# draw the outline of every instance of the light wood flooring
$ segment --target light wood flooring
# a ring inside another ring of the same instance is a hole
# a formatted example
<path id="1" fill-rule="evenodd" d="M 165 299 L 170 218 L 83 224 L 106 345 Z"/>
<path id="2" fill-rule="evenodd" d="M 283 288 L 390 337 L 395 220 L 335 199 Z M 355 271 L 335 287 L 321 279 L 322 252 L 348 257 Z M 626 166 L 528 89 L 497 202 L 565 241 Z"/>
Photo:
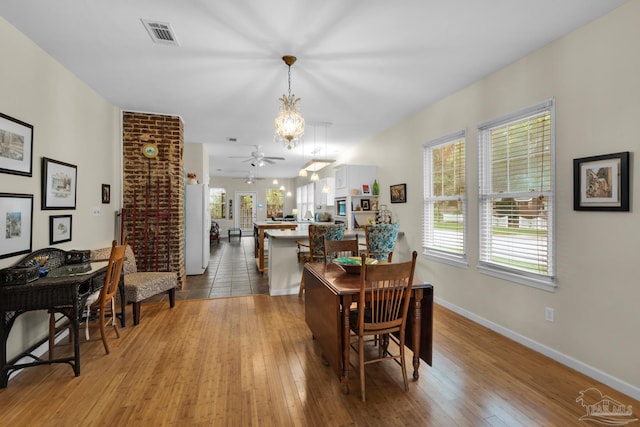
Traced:
<path id="1" fill-rule="evenodd" d="M 216 299 L 178 301 L 172 310 L 165 302 L 144 304 L 141 325 L 122 328 L 120 339 L 110 339 L 111 354 L 106 355 L 95 331 L 91 342 L 82 342 L 82 375 L 74 377 L 70 366 L 64 364 L 29 368 L 10 381 L 8 388 L 0 390 L 0 425 L 13 426 L 458 426 L 578 426 L 598 425 L 578 420 L 587 412 L 575 401 L 580 391 L 593 387 L 640 412 L 640 403 L 438 306 L 435 310 L 433 367 L 422 364 L 420 380 L 410 383 L 410 391 L 403 392 L 400 369 L 393 361 L 367 367 L 367 403 L 360 402 L 357 373 L 350 378 L 351 394 L 343 396 L 338 379 L 331 368 L 324 365 L 304 320 L 304 302 L 296 296 L 251 295 Z M 65 341 L 56 352 L 70 351 Z"/>

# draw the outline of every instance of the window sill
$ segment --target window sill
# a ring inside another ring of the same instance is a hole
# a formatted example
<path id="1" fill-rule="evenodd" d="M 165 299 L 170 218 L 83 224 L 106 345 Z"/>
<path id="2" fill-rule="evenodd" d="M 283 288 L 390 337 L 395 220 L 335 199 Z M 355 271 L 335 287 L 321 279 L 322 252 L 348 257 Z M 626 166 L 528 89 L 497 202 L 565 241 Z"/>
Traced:
<path id="1" fill-rule="evenodd" d="M 448 256 L 441 253 L 428 250 L 424 250 L 423 253 L 424 258 L 435 261 L 450 265 L 461 268 L 468 268 L 468 262 L 465 256 Z"/>
<path id="2" fill-rule="evenodd" d="M 477 267 L 480 273 L 490 275 L 494 277 L 539 289 L 549 292 L 555 292 L 557 286 L 553 280 L 554 279 L 543 280 L 499 269 L 486 265 L 479 264 Z"/>

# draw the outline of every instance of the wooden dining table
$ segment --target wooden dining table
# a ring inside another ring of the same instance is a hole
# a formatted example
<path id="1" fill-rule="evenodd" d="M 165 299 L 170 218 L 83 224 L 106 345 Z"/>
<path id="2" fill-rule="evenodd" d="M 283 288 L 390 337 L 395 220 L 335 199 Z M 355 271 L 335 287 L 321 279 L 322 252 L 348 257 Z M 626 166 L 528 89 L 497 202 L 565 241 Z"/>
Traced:
<path id="1" fill-rule="evenodd" d="M 360 274 L 348 274 L 338 264 L 318 262 L 305 264 L 303 273 L 305 282 L 305 320 L 311 331 L 314 339 L 320 347 L 324 358 L 340 378 L 344 394 L 349 393 L 350 347 L 350 335 L 349 314 L 352 303 L 357 301 L 360 289 Z M 413 352 L 413 377 L 416 381 L 419 377 L 420 358 L 428 364 L 432 364 L 433 298 L 433 286 L 425 281 L 414 279 L 405 335 L 405 343 Z"/>

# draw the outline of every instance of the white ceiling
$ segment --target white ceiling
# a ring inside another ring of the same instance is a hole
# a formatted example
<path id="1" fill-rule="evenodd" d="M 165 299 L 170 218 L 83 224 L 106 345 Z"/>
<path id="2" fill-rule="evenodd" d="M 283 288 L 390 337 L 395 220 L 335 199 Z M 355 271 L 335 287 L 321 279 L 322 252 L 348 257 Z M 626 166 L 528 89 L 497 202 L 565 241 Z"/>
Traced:
<path id="1" fill-rule="evenodd" d="M 286 160 L 254 170 L 257 177 L 295 177 L 303 161 L 301 148 L 289 151 L 273 141 L 273 121 L 278 112 L 278 98 L 287 92 L 287 67 L 280 58 L 286 53 L 299 57 L 292 67 L 292 93 L 302 98 L 300 106 L 307 123 L 305 150 L 307 161 L 316 139 L 319 150 L 314 157 L 324 157 L 325 127 L 318 127 L 315 139 L 312 123 L 331 123 L 327 130 L 328 157 L 376 134 L 451 93 L 516 60 L 626 2 L 622 0 L 230 0 L 90 0 L 0 0 L 1 15 L 118 108 L 182 116 L 185 124 L 185 141 L 205 143 L 210 154 L 211 175 L 238 176 L 249 174 L 249 163 L 229 156 L 249 155 L 258 143 L 266 156 L 284 156 Z M 176 47 L 154 44 L 143 26 L 141 18 L 170 23 L 180 44 Z"/>

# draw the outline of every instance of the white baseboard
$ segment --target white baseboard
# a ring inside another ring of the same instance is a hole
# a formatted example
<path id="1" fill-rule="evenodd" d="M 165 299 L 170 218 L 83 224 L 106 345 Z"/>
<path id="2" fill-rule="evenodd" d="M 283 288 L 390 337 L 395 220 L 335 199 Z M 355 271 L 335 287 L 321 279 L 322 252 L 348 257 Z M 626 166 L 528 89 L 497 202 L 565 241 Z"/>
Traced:
<path id="1" fill-rule="evenodd" d="M 529 338 L 488 320 L 439 298 L 435 297 L 434 302 L 458 314 L 521 344 L 556 361 L 615 389 L 616 390 L 629 396 L 636 400 L 640 400 L 640 388 L 639 388 L 609 374 L 555 350 Z"/>

